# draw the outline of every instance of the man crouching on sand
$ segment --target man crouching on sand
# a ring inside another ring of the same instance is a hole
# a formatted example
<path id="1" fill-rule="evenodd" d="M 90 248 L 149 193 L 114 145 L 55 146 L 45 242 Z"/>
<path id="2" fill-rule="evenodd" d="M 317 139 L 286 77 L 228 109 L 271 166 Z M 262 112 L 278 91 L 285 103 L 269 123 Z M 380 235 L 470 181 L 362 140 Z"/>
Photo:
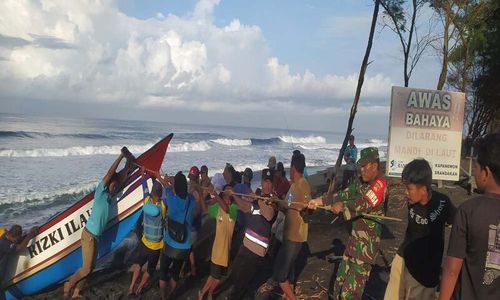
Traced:
<path id="1" fill-rule="evenodd" d="M 100 236 L 104 230 L 108 221 L 109 209 L 111 205 L 111 200 L 114 193 L 119 190 L 125 180 L 134 160 L 133 156 L 126 147 L 123 147 L 119 156 L 111 166 L 107 173 L 102 180 L 97 186 L 95 191 L 93 204 L 91 214 L 85 227 L 82 232 L 81 240 L 82 256 L 83 262 L 82 267 L 75 272 L 64 285 L 64 296 L 68 297 L 72 288 L 75 287 L 72 298 L 77 298 L 81 297 L 80 293 L 85 283 L 85 279 L 92 271 L 95 266 L 99 240 Z M 127 159 L 125 167 L 118 173 L 115 172 L 123 157 Z"/>

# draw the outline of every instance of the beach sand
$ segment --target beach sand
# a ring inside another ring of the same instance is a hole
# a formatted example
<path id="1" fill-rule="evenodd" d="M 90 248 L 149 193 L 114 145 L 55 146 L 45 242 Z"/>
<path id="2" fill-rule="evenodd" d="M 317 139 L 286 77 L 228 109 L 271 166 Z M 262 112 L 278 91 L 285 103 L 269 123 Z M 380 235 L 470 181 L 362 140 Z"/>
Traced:
<path id="1" fill-rule="evenodd" d="M 339 261 L 331 259 L 336 255 L 341 256 L 349 234 L 351 224 L 343 222 L 341 218 L 331 224 L 335 216 L 329 212 L 318 210 L 310 217 L 308 249 L 300 260 L 304 266 L 298 278 L 296 290 L 299 299 L 328 299 L 334 282 L 336 269 Z M 402 219 L 402 222 L 392 221 L 384 221 L 385 225 L 380 250 L 380 254 L 373 268 L 365 289 L 364 299 L 383 299 L 390 269 L 390 264 L 406 230 L 407 208 L 404 191 L 404 187 L 398 178 L 389 178 L 388 216 Z M 128 297 L 127 293 L 131 275 L 128 271 L 130 264 L 130 259 L 124 246 L 114 257 L 107 260 L 114 260 L 114 267 L 94 272 L 89 279 L 88 286 L 83 295 L 85 299 L 159 299 L 159 290 L 157 284 L 158 271 L 154 276 L 152 282 L 141 296 Z M 207 238 L 196 248 L 198 263 L 198 276 L 181 279 L 174 299 L 196 299 L 197 292 L 205 282 L 208 275 L 209 257 L 211 246 L 210 234 L 214 227 L 207 226 L 207 233 L 199 234 Z M 452 183 L 446 183 L 444 188 L 436 189 L 448 195 L 454 204 L 458 205 L 469 198 L 465 189 Z M 255 288 L 245 299 L 280 299 L 277 294 L 254 295 L 258 285 L 270 277 L 273 261 L 269 261 L 259 275 L 259 281 L 254 284 Z M 25 299 L 61 299 L 63 286 L 59 285 L 45 292 Z M 324 172 L 311 176 L 311 182 L 324 182 Z M 216 299 L 226 299 L 227 291 L 217 294 Z M 324 187 L 315 186 L 316 191 L 321 191 Z M 446 243 L 450 228 L 446 228 Z"/>

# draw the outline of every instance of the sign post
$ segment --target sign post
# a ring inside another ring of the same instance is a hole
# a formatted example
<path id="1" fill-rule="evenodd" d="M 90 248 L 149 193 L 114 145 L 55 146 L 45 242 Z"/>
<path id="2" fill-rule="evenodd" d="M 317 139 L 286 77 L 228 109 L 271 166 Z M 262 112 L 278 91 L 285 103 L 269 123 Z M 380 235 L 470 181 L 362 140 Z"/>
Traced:
<path id="1" fill-rule="evenodd" d="M 392 88 L 388 154 L 386 170 L 387 176 L 400 177 L 404 166 L 415 158 L 423 158 L 428 161 L 433 171 L 433 180 L 459 181 L 461 152 L 465 97 L 464 93 L 400 87 Z"/>

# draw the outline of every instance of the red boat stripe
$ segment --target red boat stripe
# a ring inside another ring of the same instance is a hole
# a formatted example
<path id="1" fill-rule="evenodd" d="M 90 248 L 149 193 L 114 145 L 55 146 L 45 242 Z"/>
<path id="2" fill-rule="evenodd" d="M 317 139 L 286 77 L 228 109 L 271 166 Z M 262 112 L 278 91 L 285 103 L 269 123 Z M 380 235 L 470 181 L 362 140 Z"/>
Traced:
<path id="1" fill-rule="evenodd" d="M 67 249 L 71 247 L 76 243 L 80 242 L 80 240 L 78 240 L 78 241 L 65 248 L 53 255 L 41 262 L 29 268 L 17 275 L 12 278 L 12 280 L 14 280 L 19 277 L 23 275 L 28 272 L 53 258 L 53 257 L 58 255 L 62 252 L 66 251 Z M 111 222 L 115 221 L 114 220 L 127 213 L 132 209 L 136 207 L 137 205 L 142 203 L 143 199 L 141 199 L 141 200 L 120 214 L 112 219 Z M 116 224 L 111 225 L 112 226 Z"/>

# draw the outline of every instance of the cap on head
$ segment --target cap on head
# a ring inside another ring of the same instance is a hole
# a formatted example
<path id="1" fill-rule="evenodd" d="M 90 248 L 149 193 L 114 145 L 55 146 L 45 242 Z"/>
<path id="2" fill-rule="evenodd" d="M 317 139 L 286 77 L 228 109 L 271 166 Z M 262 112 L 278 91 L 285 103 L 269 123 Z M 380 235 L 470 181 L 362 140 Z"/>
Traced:
<path id="1" fill-rule="evenodd" d="M 276 168 L 276 158 L 275 156 L 271 156 L 268 161 L 268 165 L 267 166 L 268 168 L 272 168 L 272 169 Z"/>
<path id="2" fill-rule="evenodd" d="M 198 177 L 200 172 L 197 166 L 192 166 L 189 172 L 188 176 L 189 178 L 196 177 L 194 178 Z"/>
<path id="3" fill-rule="evenodd" d="M 247 167 L 244 171 L 243 173 L 243 177 L 244 176 L 248 178 L 248 180 L 252 180 L 253 176 L 253 172 L 252 169 Z"/>
<path id="4" fill-rule="evenodd" d="M 200 173 L 208 173 L 208 167 L 206 165 L 202 165 L 200 169 Z"/>
<path id="5" fill-rule="evenodd" d="M 375 147 L 369 147 L 362 150 L 361 150 L 360 154 L 360 158 L 357 163 L 362 166 L 366 164 L 366 163 L 378 161 L 379 159 L 379 153 L 377 148 Z"/>
<path id="6" fill-rule="evenodd" d="M 266 168 L 262 170 L 262 181 L 267 180 L 271 180 L 272 182 L 273 176 L 273 172 L 268 168 Z"/>

